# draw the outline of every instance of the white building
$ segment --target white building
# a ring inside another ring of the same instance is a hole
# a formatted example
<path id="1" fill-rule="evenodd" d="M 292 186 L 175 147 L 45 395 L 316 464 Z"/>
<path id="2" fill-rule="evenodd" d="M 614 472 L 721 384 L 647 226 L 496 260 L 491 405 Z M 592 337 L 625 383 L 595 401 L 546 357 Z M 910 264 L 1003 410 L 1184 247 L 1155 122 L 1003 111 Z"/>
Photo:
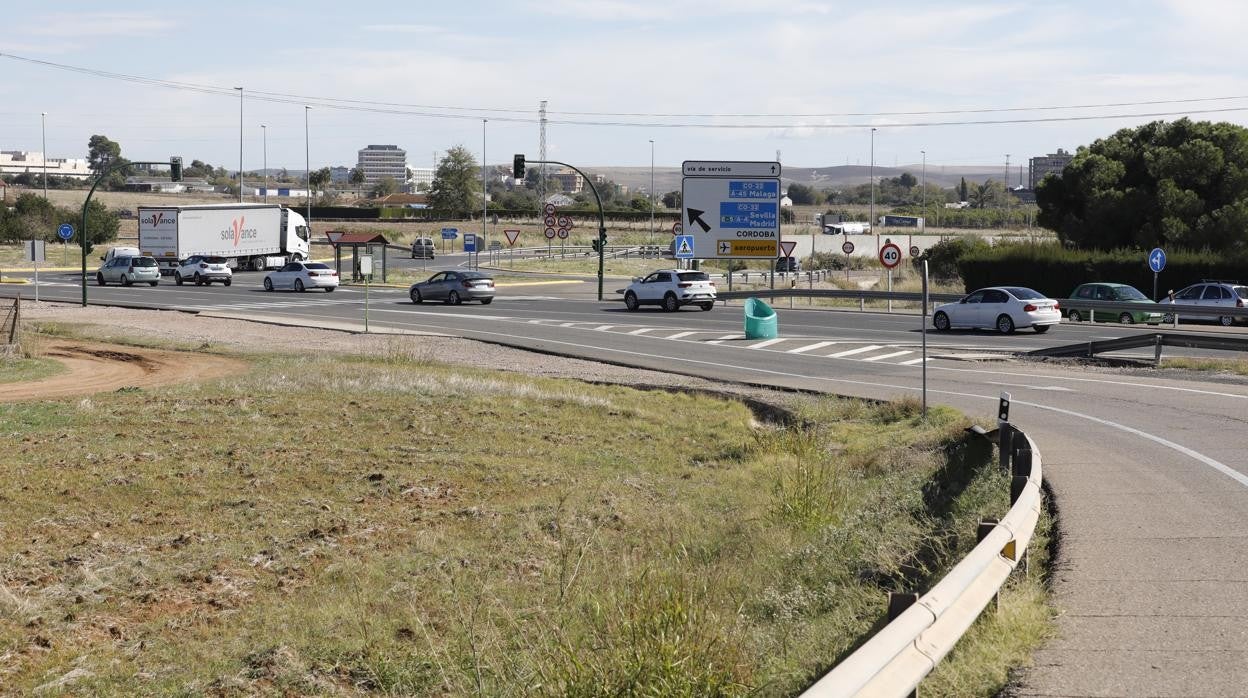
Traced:
<path id="1" fill-rule="evenodd" d="M 68 176 L 86 178 L 90 177 L 92 173 L 86 159 L 48 158 L 45 162 L 44 153 L 27 151 L 0 151 L 0 174 L 21 174 L 25 173 L 41 175 L 45 170 L 49 176 Z"/>
<path id="2" fill-rule="evenodd" d="M 409 168 L 411 175 L 404 183 L 403 191 L 407 193 L 414 193 L 419 192 L 422 184 L 428 189 L 433 183 L 436 173 L 436 168 L 427 167 L 423 168 L 414 168 Z"/>
<path id="3" fill-rule="evenodd" d="M 393 179 L 396 183 L 402 183 L 406 181 L 406 152 L 395 145 L 370 145 L 358 151 L 358 167 L 364 172 L 366 186 L 371 186 L 376 184 L 386 177 Z"/>

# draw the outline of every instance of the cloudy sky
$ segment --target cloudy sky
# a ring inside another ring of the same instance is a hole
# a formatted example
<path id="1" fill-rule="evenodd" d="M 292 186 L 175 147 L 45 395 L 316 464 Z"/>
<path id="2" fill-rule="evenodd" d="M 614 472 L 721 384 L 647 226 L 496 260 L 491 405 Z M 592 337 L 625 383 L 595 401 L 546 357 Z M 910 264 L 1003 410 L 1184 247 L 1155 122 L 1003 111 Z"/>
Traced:
<path id="1" fill-rule="evenodd" d="M 244 87 L 244 167 L 261 167 L 265 131 L 269 167 L 304 168 L 306 103 L 312 165 L 354 164 L 358 148 L 370 143 L 397 144 L 408 151 L 409 166 L 431 165 L 435 153 L 464 144 L 480 157 L 484 129 L 487 162 L 504 163 L 517 151 L 538 157 L 538 101 L 549 100 L 549 156 L 582 165 L 649 166 L 652 139 L 657 166 L 677 166 L 684 159 L 771 160 L 779 149 L 787 166 L 816 167 L 870 162 L 873 125 L 875 163 L 888 166 L 919 163 L 925 149 L 929 165 L 992 165 L 1086 144 L 1117 129 L 1164 117 L 1248 122 L 1247 3 L 1224 0 L 1120 0 L 1116 2 L 819 2 L 811 0 L 555 0 L 258 3 L 218 0 L 212 3 L 122 2 L 12 3 L 0 36 L 0 150 L 40 150 L 40 113 L 45 111 L 49 154 L 82 158 L 89 135 L 100 132 L 119 142 L 130 159 L 163 159 L 173 153 L 236 168 L 239 146 L 239 86 Z"/>

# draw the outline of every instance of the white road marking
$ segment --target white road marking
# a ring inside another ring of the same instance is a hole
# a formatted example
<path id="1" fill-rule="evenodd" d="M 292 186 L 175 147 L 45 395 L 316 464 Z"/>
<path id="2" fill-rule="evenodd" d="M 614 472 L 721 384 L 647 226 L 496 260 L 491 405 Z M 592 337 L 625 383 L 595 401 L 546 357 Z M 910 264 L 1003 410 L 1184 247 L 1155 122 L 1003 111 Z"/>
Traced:
<path id="1" fill-rule="evenodd" d="M 787 340 L 784 338 L 775 338 L 766 340 L 756 344 L 748 346 L 747 348 L 752 349 L 761 349 L 778 343 Z"/>
<path id="2" fill-rule="evenodd" d="M 695 331 L 683 331 L 667 337 L 665 338 L 670 340 L 680 339 L 687 336 L 692 335 L 698 333 Z"/>
<path id="3" fill-rule="evenodd" d="M 836 344 L 836 342 L 830 341 L 823 341 L 789 350 L 787 353 L 797 354 L 822 348 Z"/>
<path id="4" fill-rule="evenodd" d="M 827 358 L 841 358 L 884 348 L 879 345 L 870 345 L 827 355 Z"/>
<path id="5" fill-rule="evenodd" d="M 912 359 L 905 361 L 899 362 L 899 365 L 912 365 L 920 363 L 927 361 L 931 361 L 933 357 L 929 357 L 925 359 L 923 358 Z"/>
<path id="6" fill-rule="evenodd" d="M 573 327 L 577 325 L 579 323 L 571 322 L 565 322 L 559 324 L 559 327 L 567 328 L 568 327 Z"/>
<path id="7" fill-rule="evenodd" d="M 743 338 L 742 335 L 731 334 L 720 337 L 714 341 L 721 341 L 726 340 Z"/>
<path id="8" fill-rule="evenodd" d="M 592 328 L 597 331 L 607 331 L 613 329 L 614 325 L 602 325 Z"/>
<path id="9" fill-rule="evenodd" d="M 887 354 L 869 357 L 862 359 L 863 361 L 872 362 L 892 358 L 909 354 L 914 352 L 908 350 L 904 350 Z"/>
<path id="10" fill-rule="evenodd" d="M 626 334 L 635 335 L 640 335 L 654 330 L 657 328 L 641 328 L 634 330 L 630 331 Z"/>

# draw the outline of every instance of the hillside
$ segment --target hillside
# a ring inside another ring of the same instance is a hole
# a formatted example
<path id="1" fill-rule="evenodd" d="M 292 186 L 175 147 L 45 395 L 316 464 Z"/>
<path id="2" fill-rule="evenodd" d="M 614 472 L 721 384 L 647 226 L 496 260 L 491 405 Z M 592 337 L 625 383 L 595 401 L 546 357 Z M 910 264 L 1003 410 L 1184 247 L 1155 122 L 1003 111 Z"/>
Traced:
<path id="1" fill-rule="evenodd" d="M 870 181 L 870 167 L 866 165 L 842 165 L 819 168 L 784 167 L 782 180 L 786 183 L 796 182 L 813 186 L 818 189 L 832 189 L 864 184 Z M 954 187 L 964 176 L 968 182 L 982 182 L 988 179 L 1002 180 L 1003 167 L 978 166 L 944 166 L 928 163 L 926 176 L 929 182 L 944 187 Z M 587 172 L 601 175 L 634 191 L 650 188 L 650 167 L 604 167 L 584 167 Z M 681 182 L 681 171 L 673 167 L 655 167 L 654 172 L 654 188 L 657 193 L 679 190 Z M 916 164 L 898 167 L 877 165 L 874 169 L 877 177 L 896 177 L 907 171 L 917 177 L 921 177 L 922 165 Z M 1018 185 L 1018 168 L 1011 168 L 1011 185 Z"/>

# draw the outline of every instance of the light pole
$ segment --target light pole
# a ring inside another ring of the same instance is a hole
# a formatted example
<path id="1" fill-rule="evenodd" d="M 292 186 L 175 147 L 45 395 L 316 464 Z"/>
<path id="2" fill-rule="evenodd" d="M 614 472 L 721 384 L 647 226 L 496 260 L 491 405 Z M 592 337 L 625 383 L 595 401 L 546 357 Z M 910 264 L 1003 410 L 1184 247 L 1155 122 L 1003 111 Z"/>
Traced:
<path id="1" fill-rule="evenodd" d="M 927 210 L 926 207 L 926 155 L 925 150 L 921 150 L 922 158 L 922 198 L 923 222 L 921 228 L 921 234 L 925 234 L 925 227 Z"/>
<path id="2" fill-rule="evenodd" d="M 873 126 L 870 131 L 871 140 L 870 153 L 870 203 L 868 229 L 874 233 L 877 243 L 877 256 L 880 249 L 880 244 L 878 232 L 874 230 L 875 220 L 874 212 L 875 200 L 874 156 L 874 134 L 877 129 Z"/>
<path id="3" fill-rule="evenodd" d="M 489 119 L 482 119 L 482 158 L 481 165 L 483 196 L 482 236 L 477 248 L 479 250 L 481 245 L 485 244 L 487 236 L 488 196 L 488 190 L 486 166 L 486 125 Z M 479 252 L 477 252 L 477 258 L 479 261 Z"/>
<path id="4" fill-rule="evenodd" d="M 46 147 L 46 112 L 41 112 L 41 131 L 43 175 L 43 197 L 47 200 L 47 173 L 48 159 Z"/>
<path id="5" fill-rule="evenodd" d="M 261 124 L 262 133 L 263 155 L 264 183 L 264 202 L 267 203 L 269 185 L 268 181 L 269 177 L 267 165 L 267 128 L 265 124 Z"/>
<path id="6" fill-rule="evenodd" d="M 243 203 L 243 183 L 244 185 L 243 173 L 243 87 L 236 87 L 239 93 L 240 122 L 239 145 L 239 202 Z"/>
<path id="7" fill-rule="evenodd" d="M 654 140 L 650 139 L 651 160 L 650 167 L 650 233 L 649 242 L 653 245 L 653 237 L 655 232 L 654 225 Z"/>
<path id="8" fill-rule="evenodd" d="M 311 216 L 310 212 L 311 204 L 312 186 L 311 181 L 309 136 L 308 123 L 308 113 L 311 107 L 305 104 L 305 166 L 307 173 L 307 183 L 308 187 L 305 222 L 308 227 L 309 238 L 311 234 Z"/>
<path id="9" fill-rule="evenodd" d="M 1008 214 L 1010 206 L 1009 197 L 1009 159 L 1010 155 L 1006 153 L 1005 158 L 1004 187 L 1004 197 L 1003 206 L 1007 213 Z M 1007 219 L 1004 224 L 1008 226 L 1009 222 Z"/>

